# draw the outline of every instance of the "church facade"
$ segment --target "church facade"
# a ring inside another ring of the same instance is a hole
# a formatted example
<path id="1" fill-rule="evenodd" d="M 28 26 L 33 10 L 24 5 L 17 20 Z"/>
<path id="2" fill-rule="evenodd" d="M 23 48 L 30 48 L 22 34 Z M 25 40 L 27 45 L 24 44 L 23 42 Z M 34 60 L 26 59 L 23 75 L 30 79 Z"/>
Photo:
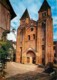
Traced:
<path id="1" fill-rule="evenodd" d="M 47 1 L 45 0 L 44 1 L 39 11 L 38 10 L 39 17 L 37 21 L 31 20 L 29 16 L 28 10 L 26 9 L 23 15 L 20 20 L 20 25 L 17 31 L 17 40 L 16 55 L 16 62 L 26 64 L 33 64 L 31 63 L 38 64 L 44 64 L 44 65 L 48 63 L 49 62 L 53 62 L 54 60 L 53 45 L 53 21 L 51 12 L 51 8 Z"/>

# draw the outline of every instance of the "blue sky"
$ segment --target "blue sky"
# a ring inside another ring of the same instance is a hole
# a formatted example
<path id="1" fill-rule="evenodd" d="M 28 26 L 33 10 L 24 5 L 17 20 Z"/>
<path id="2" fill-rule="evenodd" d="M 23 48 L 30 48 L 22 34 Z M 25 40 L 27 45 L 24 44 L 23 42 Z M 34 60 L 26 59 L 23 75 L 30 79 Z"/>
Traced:
<path id="1" fill-rule="evenodd" d="M 27 7 L 31 20 L 32 19 L 36 21 L 38 20 L 38 12 L 44 0 L 10 0 L 12 6 L 17 16 L 11 21 L 11 29 L 12 27 L 16 29 L 19 27 L 20 23 L 20 19 L 24 12 Z M 49 4 L 51 7 L 52 14 L 53 20 L 53 33 L 54 37 L 53 35 L 55 41 L 56 39 L 57 41 L 57 0 L 47 0 Z"/>

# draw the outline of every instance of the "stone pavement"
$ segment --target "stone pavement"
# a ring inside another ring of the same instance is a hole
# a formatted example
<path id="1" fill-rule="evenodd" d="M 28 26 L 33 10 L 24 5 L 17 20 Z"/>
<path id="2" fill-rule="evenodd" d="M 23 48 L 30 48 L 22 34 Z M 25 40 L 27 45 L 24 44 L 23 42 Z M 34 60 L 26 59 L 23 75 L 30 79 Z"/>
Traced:
<path id="1" fill-rule="evenodd" d="M 38 72 L 39 73 L 43 71 L 43 69 L 42 68 L 38 68 L 38 66 L 37 65 L 29 64 L 21 64 L 12 62 L 8 62 L 7 64 L 7 68 L 5 69 L 6 73 L 6 78 L 19 74 L 24 74 L 30 72 L 34 71 L 32 72 Z"/>
<path id="2" fill-rule="evenodd" d="M 43 68 L 39 68 L 37 65 L 31 64 L 21 64 L 12 62 L 8 62 L 7 64 L 7 68 L 4 70 L 6 71 L 6 75 L 5 76 L 6 80 L 33 80 L 31 79 L 35 78 L 36 75 L 42 73 L 44 69 Z"/>
<path id="3" fill-rule="evenodd" d="M 48 78 L 50 77 L 44 74 L 37 73 L 37 74 L 33 72 L 29 72 L 24 74 L 19 74 L 8 78 L 5 80 L 50 80 Z"/>

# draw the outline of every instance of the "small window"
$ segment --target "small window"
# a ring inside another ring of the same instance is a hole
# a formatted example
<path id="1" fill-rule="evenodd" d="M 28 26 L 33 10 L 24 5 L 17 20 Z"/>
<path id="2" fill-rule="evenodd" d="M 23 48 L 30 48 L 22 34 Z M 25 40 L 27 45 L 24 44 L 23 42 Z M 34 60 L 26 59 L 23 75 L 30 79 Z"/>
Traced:
<path id="1" fill-rule="evenodd" d="M 42 25 L 43 28 L 46 27 L 46 22 L 44 21 L 43 20 Z"/>
<path id="2" fill-rule="evenodd" d="M 31 28 L 31 32 L 32 31 L 35 29 Z"/>
<path id="3" fill-rule="evenodd" d="M 43 44 L 42 46 L 42 50 L 45 50 L 45 46 Z"/>
<path id="4" fill-rule="evenodd" d="M 30 35 L 28 35 L 28 40 L 30 40 Z"/>
<path id="5" fill-rule="evenodd" d="M 35 39 L 35 34 L 33 34 L 33 39 Z"/>
<path id="6" fill-rule="evenodd" d="M 45 17 L 46 17 L 46 12 L 42 13 L 42 16 Z"/>

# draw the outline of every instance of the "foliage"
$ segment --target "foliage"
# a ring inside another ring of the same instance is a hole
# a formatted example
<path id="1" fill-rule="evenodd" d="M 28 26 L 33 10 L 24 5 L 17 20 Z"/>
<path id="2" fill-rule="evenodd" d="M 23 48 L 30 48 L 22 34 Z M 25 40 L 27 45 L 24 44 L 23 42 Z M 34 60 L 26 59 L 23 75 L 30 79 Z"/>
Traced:
<path id="1" fill-rule="evenodd" d="M 4 44 L 6 44 L 6 42 L 2 41 L 0 41 L 0 46 Z"/>
<path id="2" fill-rule="evenodd" d="M 1 48 L 0 51 L 0 62 L 5 63 L 6 62 L 7 52 L 2 49 L 4 48 Z"/>
<path id="3" fill-rule="evenodd" d="M 8 35 L 6 34 L 10 32 L 9 30 L 5 30 L 3 33 L 3 37 L 4 36 Z"/>
<path id="4" fill-rule="evenodd" d="M 5 42 L 1 42 L 0 47 L 1 45 L 0 50 L 0 61 L 5 62 L 6 62 L 6 58 L 7 58 L 9 52 L 9 48 L 12 48 L 13 49 L 11 42 L 7 41 Z"/>

